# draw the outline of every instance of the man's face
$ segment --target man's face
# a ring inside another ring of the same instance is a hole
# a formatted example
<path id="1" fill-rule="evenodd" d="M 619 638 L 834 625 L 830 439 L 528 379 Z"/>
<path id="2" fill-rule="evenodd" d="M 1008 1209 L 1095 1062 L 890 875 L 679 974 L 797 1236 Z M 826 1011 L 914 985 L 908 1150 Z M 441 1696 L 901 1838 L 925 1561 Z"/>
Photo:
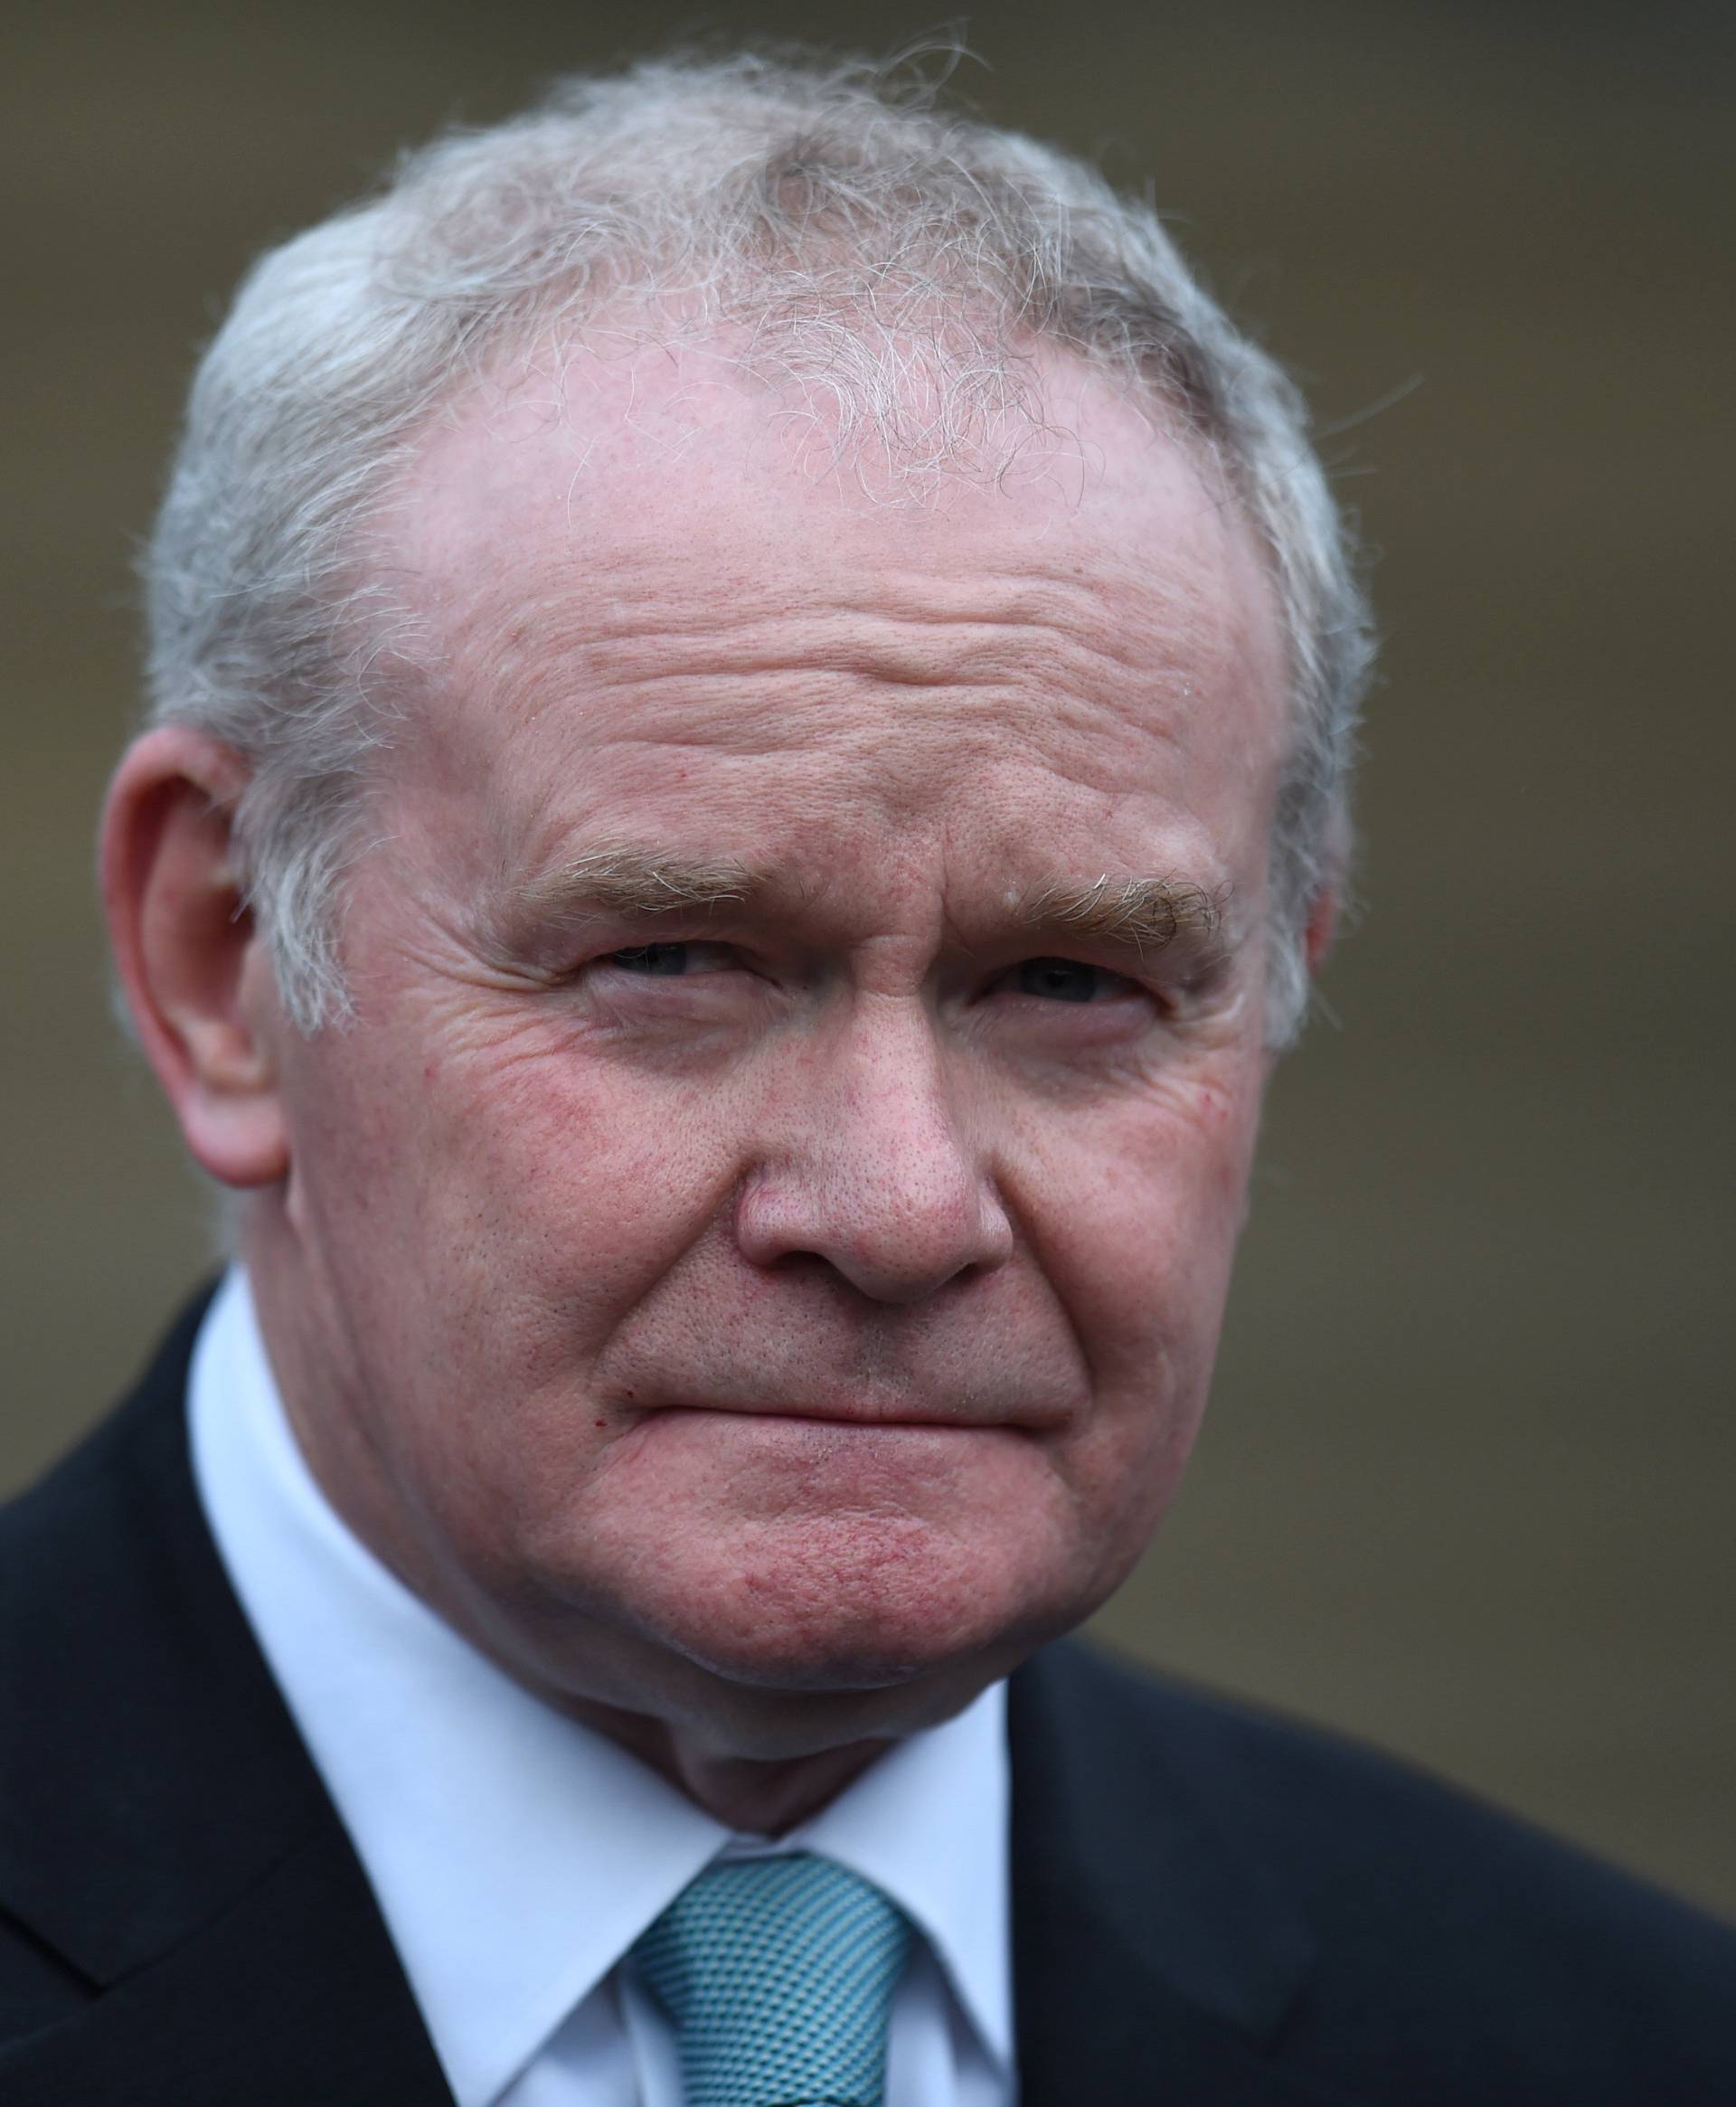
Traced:
<path id="1" fill-rule="evenodd" d="M 1203 1410 L 1258 1120 L 1267 846 L 1281 732 L 1282 662 L 1261 567 L 1235 515 L 1175 444 L 1082 376 L 1051 373 L 1051 421 L 1078 434 L 1080 458 L 913 505 L 812 471 L 765 402 L 652 361 L 574 366 L 560 415 L 499 395 L 462 407 L 431 439 L 398 507 L 393 580 L 416 613 L 431 670 L 381 788 L 344 925 L 355 1021 L 280 1049 L 292 1164 L 286 1196 L 250 1244 L 269 1332 L 302 1439 L 337 1503 L 419 1589 L 551 1692 L 675 1715 L 764 1692 L 873 1692 L 888 1721 L 939 1711 L 1095 1607 L 1131 1566 L 1174 1490 Z"/>

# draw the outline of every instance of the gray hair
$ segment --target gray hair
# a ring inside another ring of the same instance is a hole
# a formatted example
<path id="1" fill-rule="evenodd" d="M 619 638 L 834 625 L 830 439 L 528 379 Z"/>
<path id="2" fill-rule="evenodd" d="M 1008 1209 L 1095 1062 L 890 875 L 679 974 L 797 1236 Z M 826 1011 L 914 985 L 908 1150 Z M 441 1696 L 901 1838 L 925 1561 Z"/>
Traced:
<path id="1" fill-rule="evenodd" d="M 1302 400 L 1276 364 L 1236 327 L 1191 275 L 1154 213 L 1063 152 L 941 109 L 929 88 L 861 61 L 747 57 L 645 62 L 614 77 L 568 79 L 528 113 L 487 129 L 453 132 L 404 158 L 382 192 L 265 255 L 253 268 L 197 373 L 170 485 L 145 560 L 151 721 L 193 725 L 237 750 L 250 764 L 235 829 L 250 902 L 271 946 L 287 1011 L 304 1032 L 346 1013 L 339 930 L 343 872 L 361 847 L 362 791 L 397 722 L 369 670 L 401 641 L 401 620 L 368 538 L 431 414 L 464 381 L 553 331 L 638 303 L 745 335 L 750 364 L 794 391 L 844 446 L 869 447 L 917 480 L 995 456 L 1032 392 L 1030 348 L 1052 344 L 1137 389 L 1215 458 L 1267 552 L 1288 648 L 1292 716 L 1273 839 L 1269 1039 L 1293 1037 L 1307 1002 L 1304 931 L 1321 888 L 1335 880 L 1346 847 L 1345 777 L 1373 647 L 1350 538 L 1310 443 Z"/>

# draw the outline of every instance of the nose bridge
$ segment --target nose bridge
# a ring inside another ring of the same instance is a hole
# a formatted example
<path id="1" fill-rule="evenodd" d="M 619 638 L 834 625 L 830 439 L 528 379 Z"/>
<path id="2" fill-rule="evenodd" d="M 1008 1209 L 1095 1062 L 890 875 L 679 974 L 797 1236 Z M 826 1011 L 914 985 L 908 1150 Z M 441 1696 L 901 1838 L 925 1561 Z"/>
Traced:
<path id="1" fill-rule="evenodd" d="M 980 1147 L 955 1101 L 930 1014 L 919 996 L 859 996 L 832 1032 L 807 1043 L 794 1070 L 779 1077 L 774 1138 L 743 1195 L 740 1234 L 745 1253 L 763 1264 L 801 1252 L 822 1258 L 863 1292 L 881 1301 L 914 1301 L 968 1271 L 1000 1264 L 1011 1249 L 1011 1231 Z"/>

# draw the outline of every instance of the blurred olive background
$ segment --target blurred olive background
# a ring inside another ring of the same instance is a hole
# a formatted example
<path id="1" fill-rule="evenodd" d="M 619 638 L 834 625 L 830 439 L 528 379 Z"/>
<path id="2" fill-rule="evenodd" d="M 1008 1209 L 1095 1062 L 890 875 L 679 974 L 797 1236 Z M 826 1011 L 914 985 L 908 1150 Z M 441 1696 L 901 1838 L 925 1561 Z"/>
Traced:
<path id="1" fill-rule="evenodd" d="M 1146 1566 L 1100 1625 L 1145 1658 L 1373 1737 L 1718 1906 L 1736 1907 L 1728 1141 L 1732 431 L 1729 241 L 1736 11 L 1722 5 L 1252 4 L 1181 7 L 1088 0 L 976 14 L 960 86 L 995 118 L 1062 139 L 1154 195 L 1213 280 L 1310 387 L 1338 479 L 1374 546 L 1387 657 L 1368 735 L 1363 918 L 1326 977 L 1330 1008 L 1279 1077 L 1212 1415 L 1188 1488 Z M 209 1214 L 148 1082 L 111 1027 L 87 845 L 103 779 L 135 707 L 130 552 L 147 519 L 192 354 L 252 251 L 344 201 L 392 153 L 446 120 L 503 115 L 545 77 L 708 32 L 762 32 L 882 50 L 935 25 L 909 7 L 760 5 L 752 14 L 516 0 L 252 0 L 244 7 L 72 4 L 0 31 L 5 582 L 5 1333 L 13 1385 L 0 1435 L 0 1482 L 20 1483 L 100 1411 L 209 1256 Z"/>

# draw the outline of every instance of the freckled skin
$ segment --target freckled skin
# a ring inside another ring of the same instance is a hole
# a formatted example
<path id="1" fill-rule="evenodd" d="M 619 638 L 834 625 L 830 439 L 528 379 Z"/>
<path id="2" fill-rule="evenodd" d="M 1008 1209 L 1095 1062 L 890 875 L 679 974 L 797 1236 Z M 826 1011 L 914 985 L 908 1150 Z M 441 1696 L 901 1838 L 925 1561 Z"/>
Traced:
<path id="1" fill-rule="evenodd" d="M 826 1762 L 952 1711 L 1037 1643 L 1087 1616 L 1127 1573 L 1172 1496 L 1203 1407 L 1266 1075 L 1259 976 L 1283 676 L 1267 585 L 1245 531 L 1177 445 L 1063 364 L 1050 372 L 1051 420 L 1079 433 L 1088 470 L 955 487 L 913 508 L 811 473 L 746 388 L 705 383 L 659 357 L 631 371 L 574 361 L 565 418 L 515 419 L 510 393 L 461 404 L 431 436 L 395 510 L 393 564 L 438 662 L 377 791 L 377 846 L 354 871 L 344 939 L 357 1019 L 307 1041 L 278 1035 L 290 1176 L 254 1201 L 247 1243 L 274 1362 L 313 1468 L 352 1525 L 431 1602 L 530 1684 L 693 1782 L 706 1762 Z M 1228 902 L 1228 968 L 1200 989 L 1165 963 L 1084 948 L 1059 1000 L 1007 933 L 1008 903 L 1034 887 L 1111 874 L 1183 876 Z M 773 869 L 789 881 L 777 911 L 495 939 L 519 881 L 620 840 Z"/>

